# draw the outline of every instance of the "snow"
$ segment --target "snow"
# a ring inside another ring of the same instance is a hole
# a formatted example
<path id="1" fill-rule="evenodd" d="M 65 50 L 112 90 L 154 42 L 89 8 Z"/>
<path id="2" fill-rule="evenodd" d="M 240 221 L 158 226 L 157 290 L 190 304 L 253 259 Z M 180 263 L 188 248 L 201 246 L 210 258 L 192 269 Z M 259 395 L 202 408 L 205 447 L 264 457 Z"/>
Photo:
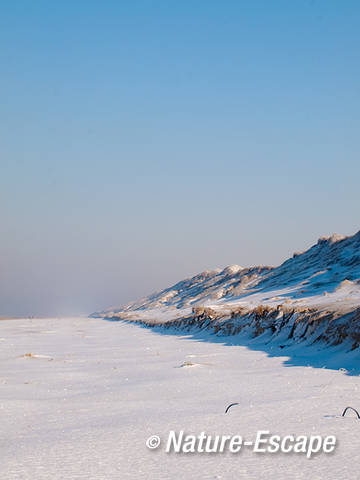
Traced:
<path id="1" fill-rule="evenodd" d="M 217 337 L 203 332 L 181 335 L 160 328 L 150 329 L 124 322 L 112 322 L 101 319 L 74 318 L 70 319 L 30 319 L 1 321 L 1 356 L 0 403 L 2 427 L 0 478 L 8 480 L 32 480 L 205 479 L 325 479 L 358 479 L 358 434 L 360 423 L 354 416 L 340 417 L 345 406 L 360 407 L 360 377 L 345 372 L 313 367 L 337 354 L 341 365 L 342 350 L 323 350 L 320 354 L 314 349 L 312 355 L 303 356 L 299 345 L 282 357 L 274 345 L 265 347 L 258 343 L 265 339 L 249 340 L 249 347 L 244 346 L 244 337 Z M 296 454 L 255 454 L 246 449 L 239 454 L 166 454 L 163 446 L 156 450 L 148 450 L 144 443 L 151 434 L 159 435 L 164 443 L 170 430 L 181 431 L 198 435 L 203 431 L 213 435 L 239 434 L 254 440 L 257 431 L 266 429 L 279 434 L 337 435 L 338 445 L 333 455 L 319 454 L 310 459 Z M 346 369 L 359 364 L 353 351 L 353 366 L 347 356 Z M 225 407 L 233 402 L 240 402 L 225 415 Z"/>
<path id="2" fill-rule="evenodd" d="M 329 315 L 328 319 L 315 325 L 317 336 L 329 344 L 343 342 L 345 338 L 353 338 L 348 350 L 358 349 L 360 334 L 358 326 L 360 298 L 360 232 L 352 236 L 346 237 L 335 234 L 328 237 L 321 237 L 315 245 L 302 253 L 296 254 L 277 267 L 258 266 L 245 268 L 233 265 L 221 270 L 207 271 L 180 282 L 168 288 L 120 308 L 94 313 L 93 317 L 118 318 L 139 321 L 155 325 L 183 319 L 192 315 L 192 309 L 199 307 L 207 307 L 215 312 L 213 316 L 239 320 L 260 305 L 277 310 L 297 311 L 312 308 L 313 316 L 307 319 L 308 325 L 315 319 Z M 331 322 L 331 314 L 333 319 L 339 319 L 338 324 Z M 241 307 L 243 312 L 234 313 Z M 328 330 L 323 329 L 327 324 Z"/>

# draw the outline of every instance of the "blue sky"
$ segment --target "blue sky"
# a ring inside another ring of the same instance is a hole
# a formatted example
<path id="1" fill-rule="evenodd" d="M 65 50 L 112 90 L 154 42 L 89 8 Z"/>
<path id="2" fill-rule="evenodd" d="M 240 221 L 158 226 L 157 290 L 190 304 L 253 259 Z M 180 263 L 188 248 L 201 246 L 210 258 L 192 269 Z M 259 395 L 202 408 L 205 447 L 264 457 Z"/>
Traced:
<path id="1" fill-rule="evenodd" d="M 243 265 L 280 263 L 289 255 L 314 243 L 319 236 L 336 232 L 350 234 L 359 230 L 359 164 L 358 155 L 360 62 L 358 57 L 360 4 L 355 1 L 154 1 L 12 1 L 0 3 L 0 81 L 2 104 L 0 111 L 0 315 L 61 314 L 84 312 L 129 301 L 205 269 L 236 263 Z"/>

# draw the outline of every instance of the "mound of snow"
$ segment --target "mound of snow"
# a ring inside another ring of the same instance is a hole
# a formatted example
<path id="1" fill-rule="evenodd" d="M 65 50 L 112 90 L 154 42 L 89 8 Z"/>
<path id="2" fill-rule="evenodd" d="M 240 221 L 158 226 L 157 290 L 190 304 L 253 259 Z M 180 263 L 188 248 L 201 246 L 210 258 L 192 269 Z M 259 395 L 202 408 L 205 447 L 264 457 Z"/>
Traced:
<path id="1" fill-rule="evenodd" d="M 220 270 L 207 270 L 193 277 L 183 280 L 168 288 L 118 309 L 111 308 L 92 315 L 111 317 L 123 312 L 129 313 L 151 311 L 151 316 L 156 315 L 156 309 L 169 309 L 174 318 L 178 318 L 181 311 L 188 312 L 195 305 L 209 306 L 213 308 L 224 309 L 235 304 L 256 306 L 262 304 L 273 306 L 278 302 L 299 305 L 331 305 L 335 306 L 358 305 L 360 301 L 360 232 L 347 238 L 336 234 L 328 237 L 321 237 L 316 244 L 304 252 L 296 254 L 276 268 L 263 266 L 244 268 L 235 264 Z"/>

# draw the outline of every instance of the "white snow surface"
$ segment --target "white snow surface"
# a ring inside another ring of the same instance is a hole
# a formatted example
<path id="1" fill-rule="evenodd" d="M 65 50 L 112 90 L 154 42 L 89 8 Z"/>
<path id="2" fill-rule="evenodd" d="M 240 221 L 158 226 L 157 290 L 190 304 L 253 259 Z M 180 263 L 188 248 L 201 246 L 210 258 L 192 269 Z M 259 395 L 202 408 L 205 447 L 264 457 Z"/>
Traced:
<path id="1" fill-rule="evenodd" d="M 341 417 L 342 410 L 349 405 L 360 409 L 360 378 L 348 372 L 314 368 L 306 364 L 320 366 L 327 354 L 341 363 L 342 349 L 317 352 L 314 347 L 313 363 L 309 351 L 304 359 L 301 350 L 292 350 L 292 358 L 271 355 L 271 346 L 267 353 L 257 348 L 256 343 L 250 348 L 241 345 L 242 339 L 235 337 L 218 337 L 201 332 L 190 335 L 174 335 L 161 329 L 150 329 L 124 322 L 113 322 L 100 319 L 73 318 L 69 319 L 30 319 L 1 321 L 1 347 L 0 407 L 2 428 L 0 478 L 6 480 L 45 480 L 194 479 L 355 480 L 359 478 L 359 459 L 358 436 L 360 421 L 352 416 Z M 170 429 L 197 435 L 203 431 L 208 434 L 229 435 L 238 434 L 253 441 L 257 430 L 268 429 L 274 434 L 337 435 L 338 447 L 332 455 L 320 454 L 309 459 L 300 454 L 255 454 L 246 449 L 239 454 L 166 454 L 163 446 L 151 452 L 144 443 L 151 434 L 158 434 L 164 442 Z M 351 362 L 359 364 L 356 350 L 343 366 L 351 369 Z M 232 402 L 241 403 L 225 415 L 225 407 Z M 197 368 L 185 367 L 190 360 Z"/>

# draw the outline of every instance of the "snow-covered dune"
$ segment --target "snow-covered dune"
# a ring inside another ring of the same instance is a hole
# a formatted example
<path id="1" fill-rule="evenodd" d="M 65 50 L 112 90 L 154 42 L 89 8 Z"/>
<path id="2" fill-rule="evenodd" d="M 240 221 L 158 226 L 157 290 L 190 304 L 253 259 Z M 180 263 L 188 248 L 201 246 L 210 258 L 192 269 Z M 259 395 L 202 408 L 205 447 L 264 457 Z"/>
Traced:
<path id="1" fill-rule="evenodd" d="M 221 270 L 206 271 L 147 297 L 118 308 L 111 308 L 91 315 L 95 317 L 139 321 L 149 325 L 159 324 L 184 328 L 208 328 L 218 334 L 234 334 L 243 331 L 254 336 L 265 335 L 272 337 L 281 335 L 285 343 L 296 340 L 311 342 L 323 340 L 327 343 L 336 344 L 347 342 L 349 349 L 356 349 L 360 342 L 360 232 L 352 236 L 344 237 L 337 235 L 320 238 L 316 245 L 301 253 L 296 253 L 278 267 L 260 266 L 243 268 L 238 265 L 229 266 Z"/>

